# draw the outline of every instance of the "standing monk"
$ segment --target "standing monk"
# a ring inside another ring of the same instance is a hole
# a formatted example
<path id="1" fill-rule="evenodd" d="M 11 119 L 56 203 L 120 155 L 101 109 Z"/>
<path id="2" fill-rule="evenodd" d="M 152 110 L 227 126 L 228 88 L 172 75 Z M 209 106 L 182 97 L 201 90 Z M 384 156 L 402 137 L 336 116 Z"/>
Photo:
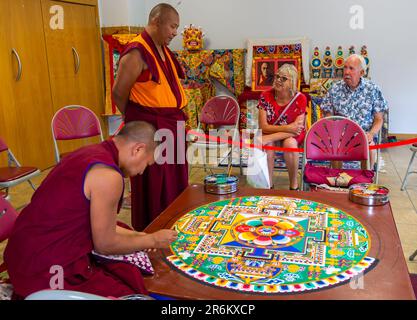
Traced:
<path id="1" fill-rule="evenodd" d="M 165 248 L 176 239 L 176 232 L 172 230 L 160 230 L 151 234 L 147 234 L 125 229 L 117 225 L 116 213 L 120 208 L 124 185 L 124 176 L 141 174 L 147 166 L 154 162 L 153 156 L 156 145 L 154 141 L 155 128 L 148 123 L 137 121 L 126 125 L 117 136 L 101 143 L 81 148 L 62 159 L 43 181 L 32 197 L 31 201 L 18 216 L 11 236 L 5 250 L 4 258 L 16 297 L 23 297 L 40 290 L 54 288 L 57 282 L 60 289 L 73 290 L 105 296 L 119 297 L 139 293 L 146 293 L 140 269 L 130 263 L 118 262 L 98 263 L 93 251 L 101 255 L 122 255 L 149 248 Z"/>
<path id="2" fill-rule="evenodd" d="M 129 43 L 120 58 L 118 73 L 113 89 L 113 95 L 114 101 L 124 117 L 125 123 L 137 120 L 143 120 L 151 123 L 158 129 L 168 129 L 173 133 L 175 144 L 170 146 L 170 152 L 175 152 L 174 163 L 155 164 L 149 167 L 142 175 L 131 178 L 132 198 L 132 225 L 137 230 L 142 230 L 164 210 L 188 185 L 188 167 L 185 157 L 185 129 L 177 133 L 177 123 L 186 121 L 186 117 L 182 110 L 187 102 L 185 94 L 179 79 L 184 78 L 184 74 L 177 60 L 167 46 L 176 35 L 179 24 L 179 13 L 169 4 L 161 3 L 154 7 L 150 12 L 148 24 L 143 32 Z M 179 140 L 184 142 L 183 146 L 178 149 L 176 144 Z M 167 158 L 173 157 L 171 153 Z M 179 124 L 184 128 L 184 123 Z"/>

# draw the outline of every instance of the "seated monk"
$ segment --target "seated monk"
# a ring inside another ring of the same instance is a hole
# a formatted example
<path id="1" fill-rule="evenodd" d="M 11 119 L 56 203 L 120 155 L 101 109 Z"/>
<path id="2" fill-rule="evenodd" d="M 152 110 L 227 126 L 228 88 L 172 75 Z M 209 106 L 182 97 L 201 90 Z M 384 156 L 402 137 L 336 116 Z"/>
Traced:
<path id="1" fill-rule="evenodd" d="M 118 135 L 101 143 L 80 148 L 64 158 L 48 175 L 34 194 L 28 206 L 24 208 L 18 217 L 6 248 L 4 258 L 15 293 L 15 298 L 22 298 L 34 292 L 52 287 L 53 281 L 59 274 L 55 270 L 62 270 L 62 289 L 79 291 L 104 296 L 119 297 L 132 294 L 147 294 L 139 267 L 129 263 L 113 261 L 106 263 L 99 263 L 94 258 L 92 251 L 102 255 L 114 255 L 131 254 L 139 250 L 165 248 L 176 239 L 177 233 L 173 230 L 162 230 L 149 234 L 128 230 L 117 225 L 116 214 L 120 209 L 124 188 L 124 177 L 142 174 L 146 167 L 154 162 L 154 151 L 156 147 L 154 140 L 155 127 L 143 121 L 135 121 L 127 124 Z"/>

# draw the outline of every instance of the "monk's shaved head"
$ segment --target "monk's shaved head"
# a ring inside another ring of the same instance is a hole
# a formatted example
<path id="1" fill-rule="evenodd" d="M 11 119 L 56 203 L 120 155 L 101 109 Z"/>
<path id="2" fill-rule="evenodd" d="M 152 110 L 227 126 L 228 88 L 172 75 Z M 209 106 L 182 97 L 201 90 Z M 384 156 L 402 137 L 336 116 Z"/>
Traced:
<path id="1" fill-rule="evenodd" d="M 133 121 L 124 125 L 124 126 L 120 131 L 117 136 L 120 140 L 120 137 L 126 141 L 134 142 L 143 143 L 149 147 L 154 148 L 158 143 L 154 141 L 155 131 L 156 133 L 155 127 L 151 124 L 147 122 L 143 121 Z"/>
<path id="2" fill-rule="evenodd" d="M 174 14 L 179 15 L 177 11 L 174 7 L 169 4 L 165 3 L 161 3 L 157 5 L 156 5 L 151 11 L 149 15 L 148 22 L 149 25 L 158 20 L 161 21 L 165 21 L 165 20 L 167 16 L 170 12 L 176 13 Z"/>

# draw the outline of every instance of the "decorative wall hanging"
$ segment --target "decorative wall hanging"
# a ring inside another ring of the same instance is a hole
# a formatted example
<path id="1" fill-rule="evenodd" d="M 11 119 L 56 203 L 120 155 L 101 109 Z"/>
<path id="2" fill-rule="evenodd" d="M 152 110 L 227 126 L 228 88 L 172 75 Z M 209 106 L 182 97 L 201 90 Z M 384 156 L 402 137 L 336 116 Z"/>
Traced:
<path id="1" fill-rule="evenodd" d="M 309 69 L 310 43 L 309 39 L 305 38 L 279 39 L 249 39 L 247 42 L 246 67 L 245 84 L 253 89 L 252 83 L 253 83 L 253 68 L 254 64 L 253 62 L 254 58 L 274 59 L 279 58 L 299 58 L 301 61 L 301 72 L 303 76 L 304 82 L 308 83 L 310 78 Z"/>
<path id="2" fill-rule="evenodd" d="M 324 53 L 323 57 L 323 61 L 322 78 L 326 78 L 328 79 L 333 77 L 333 60 L 331 54 L 330 47 L 327 46 Z"/>
<path id="3" fill-rule="evenodd" d="M 315 46 L 314 51 L 311 61 L 311 78 L 317 79 L 321 77 L 321 73 L 322 61 L 320 58 L 319 53 L 319 48 Z"/>
<path id="4" fill-rule="evenodd" d="M 366 66 L 365 77 L 369 78 L 369 73 L 370 61 L 368 55 L 367 46 L 365 45 L 363 45 L 361 49 L 361 54 L 364 58 L 366 63 Z"/>
<path id="5" fill-rule="evenodd" d="M 103 40 L 104 54 L 105 74 L 106 96 L 105 115 L 120 115 L 119 111 L 114 103 L 111 92 L 117 73 L 118 63 L 120 55 L 123 50 L 125 45 L 131 40 L 137 36 L 137 34 L 117 34 L 113 35 L 102 35 Z"/>
<path id="6" fill-rule="evenodd" d="M 205 36 L 203 32 L 202 31 L 201 27 L 197 27 L 192 24 L 191 23 L 190 26 L 186 26 L 181 34 L 182 34 L 183 38 L 183 47 L 185 50 L 194 51 L 202 50 L 204 46 L 203 37 Z"/>
<path id="7" fill-rule="evenodd" d="M 344 68 L 344 59 L 343 50 L 341 46 L 339 46 L 336 53 L 336 57 L 334 61 L 334 78 L 343 78 Z"/>

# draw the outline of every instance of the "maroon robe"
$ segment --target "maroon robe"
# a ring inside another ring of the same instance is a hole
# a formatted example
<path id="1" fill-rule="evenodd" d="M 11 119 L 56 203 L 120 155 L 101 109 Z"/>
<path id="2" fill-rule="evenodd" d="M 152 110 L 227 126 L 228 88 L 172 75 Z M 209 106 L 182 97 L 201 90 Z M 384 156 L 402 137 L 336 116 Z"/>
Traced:
<path id="1" fill-rule="evenodd" d="M 141 231 L 161 213 L 188 186 L 188 164 L 185 158 L 185 143 L 183 148 L 177 152 L 177 136 L 181 135 L 181 140 L 185 142 L 185 131 L 177 133 L 177 121 L 187 121 L 186 115 L 179 109 L 184 102 L 182 98 L 174 70 L 175 69 L 179 78 L 184 78 L 185 76 L 181 67 L 174 55 L 166 46 L 165 48 L 173 61 L 174 67 L 168 61 L 168 56 L 165 64 L 150 36 L 146 31 L 142 31 L 142 35 L 152 52 L 148 52 L 147 50 L 141 43 L 133 42 L 127 45 L 123 53 L 121 54 L 120 59 L 129 52 L 134 49 L 139 50 L 148 68 L 145 72 L 151 73 L 151 78 L 147 80 L 159 84 L 160 75 L 156 64 L 158 64 L 168 81 L 169 87 L 167 90 L 171 90 L 176 99 L 177 106 L 157 106 L 153 105 L 143 106 L 129 100 L 125 113 L 125 123 L 140 120 L 145 121 L 154 125 L 156 129 L 169 129 L 174 135 L 175 164 L 155 164 L 147 168 L 143 174 L 135 177 L 131 178 L 131 184 L 132 225 L 135 230 Z M 140 75 L 137 82 L 145 82 L 144 77 Z"/>
<path id="2" fill-rule="evenodd" d="M 157 130 L 163 128 L 168 129 L 173 133 L 175 140 L 174 139 L 175 164 L 154 164 L 146 168 L 143 174 L 131 178 L 132 202 L 132 225 L 136 230 L 141 231 L 150 223 L 170 204 L 180 195 L 188 185 L 188 164 L 185 158 L 185 149 L 180 149 L 177 153 L 177 136 L 182 135 L 181 140 L 185 142 L 185 132 L 177 132 L 177 121 L 186 121 L 186 116 L 182 111 L 176 108 L 152 108 L 140 106 L 129 100 L 125 115 L 125 119 L 126 123 L 137 120 L 145 121 L 154 125 Z"/>
<path id="3" fill-rule="evenodd" d="M 64 289 L 85 292 L 105 296 L 117 297 L 137 293 L 147 293 L 139 269 L 132 265 L 120 262 L 105 264 L 97 264 L 91 256 L 93 248 L 92 234 L 90 220 L 90 202 L 84 195 L 84 180 L 89 169 L 96 164 L 103 164 L 113 168 L 121 174 L 120 183 L 123 183 L 123 176 L 118 166 L 118 151 L 112 139 L 99 144 L 88 146 L 80 149 L 65 157 L 48 175 L 34 194 L 29 205 L 23 209 L 17 220 L 5 251 L 4 258 L 16 295 L 23 297 L 40 290 L 51 288 L 50 282 L 54 285 L 57 273 L 52 266 L 62 266 L 64 277 Z"/>

